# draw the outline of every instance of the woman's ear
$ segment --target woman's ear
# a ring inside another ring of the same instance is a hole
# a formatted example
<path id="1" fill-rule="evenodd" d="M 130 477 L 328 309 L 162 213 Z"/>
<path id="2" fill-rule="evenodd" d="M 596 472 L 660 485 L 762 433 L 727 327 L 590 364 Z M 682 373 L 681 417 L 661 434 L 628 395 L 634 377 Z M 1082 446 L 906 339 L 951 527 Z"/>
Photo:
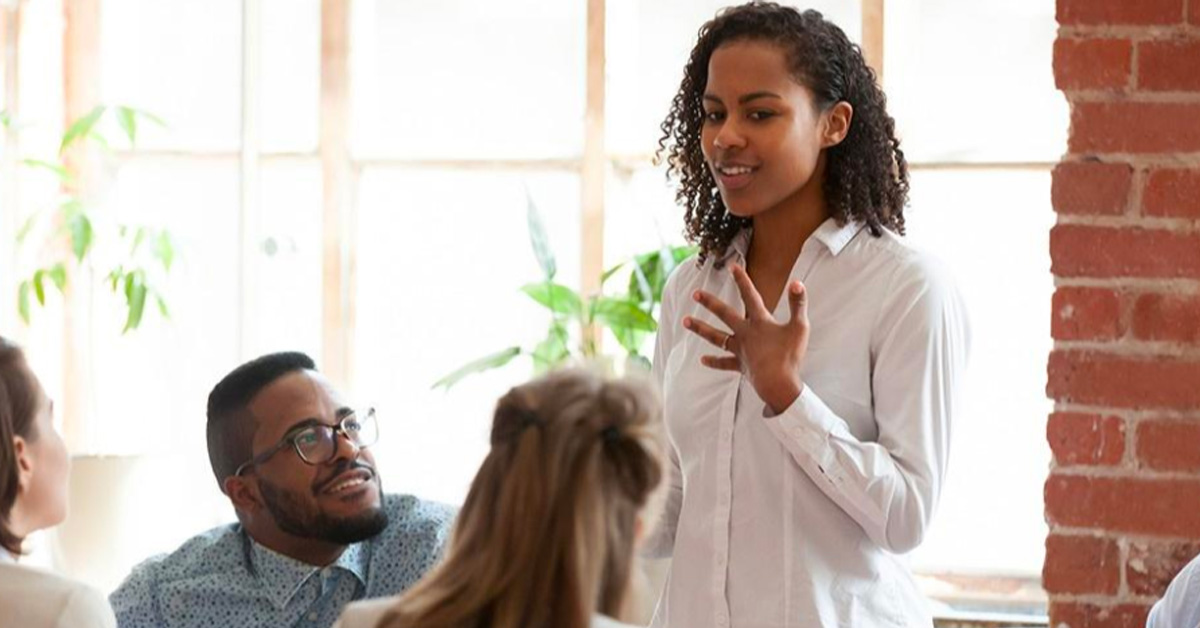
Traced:
<path id="1" fill-rule="evenodd" d="M 34 462 L 29 453 L 29 446 L 26 440 L 20 436 L 13 436 L 13 442 L 14 456 L 17 464 L 18 478 L 18 494 L 27 492 L 31 484 L 34 467 Z"/>
<path id="2" fill-rule="evenodd" d="M 223 482 L 222 487 L 235 509 L 243 512 L 254 513 L 263 505 L 256 486 L 245 478 L 240 476 L 228 476 Z"/>
<path id="3" fill-rule="evenodd" d="M 823 123 L 822 127 L 822 148 L 828 148 L 840 144 L 848 134 L 853 117 L 853 107 L 848 102 L 840 101 L 822 112 Z"/>

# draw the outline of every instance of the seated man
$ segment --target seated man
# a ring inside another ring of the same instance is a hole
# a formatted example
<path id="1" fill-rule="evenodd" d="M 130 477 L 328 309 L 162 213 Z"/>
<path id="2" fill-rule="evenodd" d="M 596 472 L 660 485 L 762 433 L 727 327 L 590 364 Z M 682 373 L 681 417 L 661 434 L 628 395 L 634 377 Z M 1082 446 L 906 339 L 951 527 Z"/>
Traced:
<path id="1" fill-rule="evenodd" d="M 240 523 L 216 528 L 193 538 L 171 554 L 144 561 L 110 597 L 120 628 L 163 627 L 177 628 L 331 626 L 349 601 L 394 595 L 414 584 L 438 559 L 455 512 L 451 508 L 407 496 L 383 494 L 370 447 L 378 435 L 374 410 L 350 407 L 316 370 L 310 358 L 298 352 L 266 355 L 237 368 L 216 385 L 208 399 L 207 439 L 210 461 L 219 484 L 232 503 Z"/>

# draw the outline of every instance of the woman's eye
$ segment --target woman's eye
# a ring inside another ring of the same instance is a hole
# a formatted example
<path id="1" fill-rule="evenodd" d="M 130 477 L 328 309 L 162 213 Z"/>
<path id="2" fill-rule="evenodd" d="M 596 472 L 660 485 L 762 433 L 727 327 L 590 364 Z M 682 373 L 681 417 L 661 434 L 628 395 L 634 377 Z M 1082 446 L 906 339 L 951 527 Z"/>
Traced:
<path id="1" fill-rule="evenodd" d="M 768 111 L 755 111 L 750 113 L 749 117 L 753 120 L 760 121 L 765 120 L 776 115 L 772 112 Z"/>
<path id="2" fill-rule="evenodd" d="M 718 122 L 724 118 L 724 112 L 714 111 L 712 112 L 707 112 L 705 115 L 705 120 L 708 122 Z"/>

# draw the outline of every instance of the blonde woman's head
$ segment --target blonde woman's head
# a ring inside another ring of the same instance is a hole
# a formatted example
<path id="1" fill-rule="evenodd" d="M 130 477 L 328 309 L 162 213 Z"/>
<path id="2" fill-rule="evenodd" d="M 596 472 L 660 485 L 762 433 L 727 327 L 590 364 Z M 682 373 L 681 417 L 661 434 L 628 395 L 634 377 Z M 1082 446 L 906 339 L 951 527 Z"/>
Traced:
<path id="1" fill-rule="evenodd" d="M 657 432 L 661 408 L 649 385 L 626 380 L 609 380 L 581 371 L 562 371 L 512 389 L 497 402 L 491 433 L 491 449 L 474 480 L 459 516 L 446 559 L 430 576 L 405 595 L 380 626 L 435 628 L 585 628 L 594 612 L 621 618 L 628 607 L 640 516 L 663 476 Z"/>

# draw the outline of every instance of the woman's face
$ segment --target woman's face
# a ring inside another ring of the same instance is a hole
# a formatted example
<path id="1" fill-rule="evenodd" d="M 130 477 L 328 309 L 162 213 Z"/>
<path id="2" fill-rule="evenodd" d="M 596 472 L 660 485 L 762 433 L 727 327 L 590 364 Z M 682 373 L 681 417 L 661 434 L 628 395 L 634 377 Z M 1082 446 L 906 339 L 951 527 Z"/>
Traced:
<path id="1" fill-rule="evenodd" d="M 65 519 L 67 512 L 67 493 L 70 462 L 65 443 L 54 427 L 53 414 L 53 404 L 32 374 L 30 378 L 37 387 L 37 415 L 34 421 L 35 430 L 29 439 L 18 438 L 19 491 L 13 510 L 13 523 L 21 529 L 15 531 L 24 536 L 41 529 L 57 525 Z"/>
<path id="2" fill-rule="evenodd" d="M 774 208 L 799 195 L 811 182 L 819 188 L 823 162 L 822 149 L 841 141 L 828 114 L 817 109 L 811 90 L 798 82 L 789 70 L 784 50 L 775 43 L 741 39 L 719 46 L 710 57 L 706 90 L 703 96 L 705 117 L 701 138 L 703 154 L 729 212 L 740 217 L 752 217 Z"/>

